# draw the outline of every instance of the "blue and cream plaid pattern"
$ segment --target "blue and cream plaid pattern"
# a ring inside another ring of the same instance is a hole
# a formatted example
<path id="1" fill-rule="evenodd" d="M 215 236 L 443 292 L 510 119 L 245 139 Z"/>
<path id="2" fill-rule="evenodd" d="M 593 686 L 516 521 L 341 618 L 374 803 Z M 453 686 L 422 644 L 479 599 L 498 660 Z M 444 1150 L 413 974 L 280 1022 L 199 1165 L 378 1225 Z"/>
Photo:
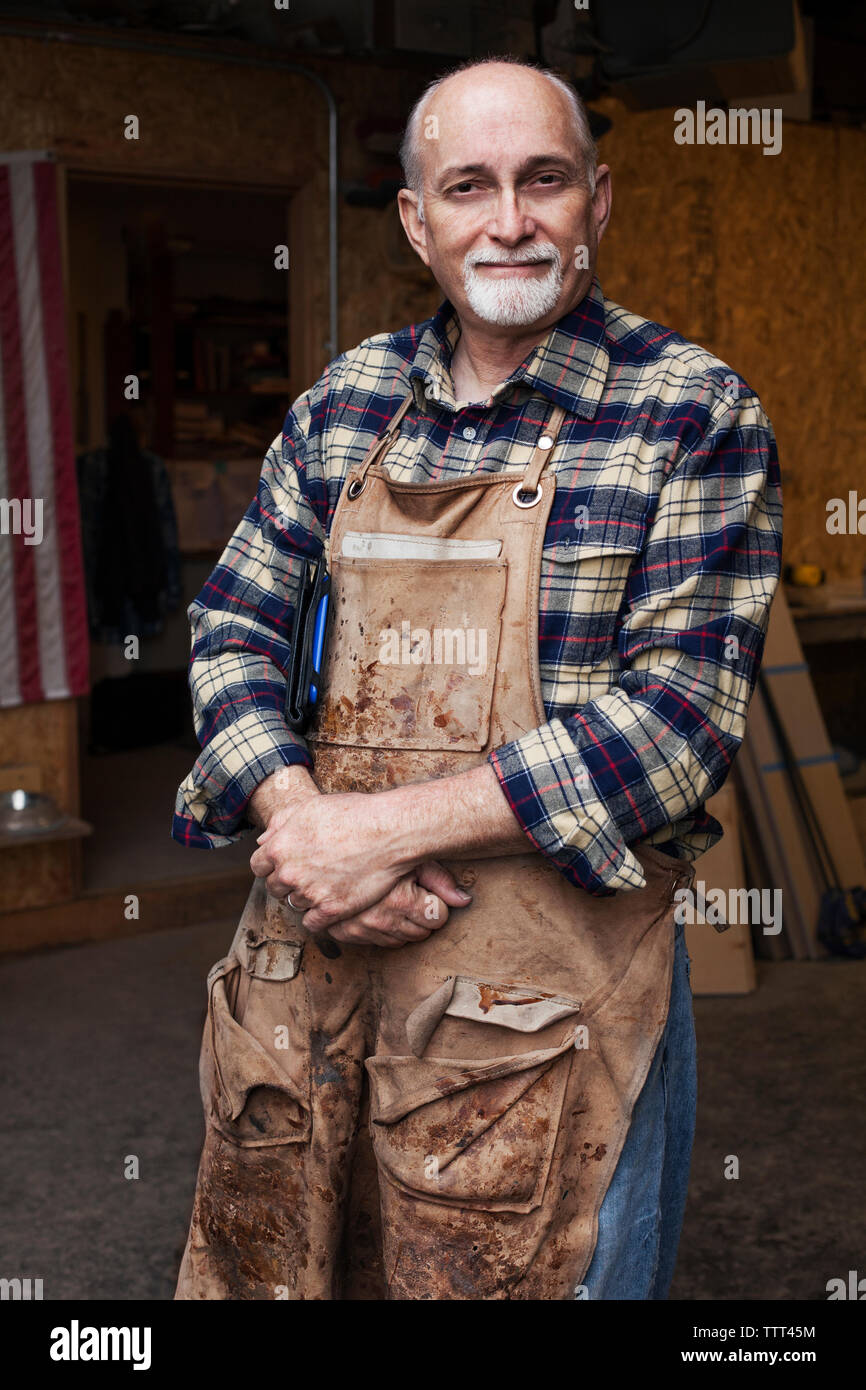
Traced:
<path id="1" fill-rule="evenodd" d="M 448 364 L 460 329 L 447 301 L 428 322 L 371 338 L 332 362 L 317 383 L 297 400 L 264 459 L 258 492 L 189 613 L 192 626 L 190 677 L 201 754 L 178 793 L 173 835 L 187 845 L 220 846 L 249 828 L 245 807 L 257 784 L 285 763 L 313 763 L 305 742 L 284 725 L 285 677 L 300 556 L 327 553 L 331 521 L 346 474 L 382 431 L 410 388 L 415 398 L 384 466 L 393 477 L 418 483 L 465 477 L 480 471 L 523 470 L 555 404 L 568 412 L 549 463 L 558 482 L 544 542 L 538 603 L 540 675 L 547 722 L 489 754 L 505 795 L 529 839 L 571 882 L 594 894 L 642 887 L 645 877 L 630 846 L 643 840 L 690 860 L 717 841 L 721 829 L 703 804 L 723 783 L 741 740 L 780 568 L 781 506 L 779 467 L 772 428 L 752 388 L 716 357 L 682 337 L 605 299 L 597 280 L 584 300 L 483 404 L 456 403 Z"/>

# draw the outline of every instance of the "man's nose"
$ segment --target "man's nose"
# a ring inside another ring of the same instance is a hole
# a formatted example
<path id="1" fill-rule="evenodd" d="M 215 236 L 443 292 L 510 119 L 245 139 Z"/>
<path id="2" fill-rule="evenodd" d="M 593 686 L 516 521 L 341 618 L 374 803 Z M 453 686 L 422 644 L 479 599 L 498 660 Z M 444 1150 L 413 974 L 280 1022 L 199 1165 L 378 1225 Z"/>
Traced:
<path id="1" fill-rule="evenodd" d="M 535 221 L 521 205 L 520 198 L 515 190 L 503 190 L 498 197 L 495 210 L 485 229 L 489 237 L 509 245 L 514 245 L 533 235 L 536 229 Z"/>

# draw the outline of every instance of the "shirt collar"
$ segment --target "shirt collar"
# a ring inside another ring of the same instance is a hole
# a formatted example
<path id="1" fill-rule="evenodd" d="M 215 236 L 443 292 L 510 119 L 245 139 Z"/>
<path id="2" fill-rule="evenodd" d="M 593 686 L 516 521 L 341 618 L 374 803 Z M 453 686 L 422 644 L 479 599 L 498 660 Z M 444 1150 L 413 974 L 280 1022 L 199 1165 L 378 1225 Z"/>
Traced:
<path id="1" fill-rule="evenodd" d="M 606 344 L 604 297 L 597 276 L 581 303 L 556 323 L 547 336 L 493 393 L 494 402 L 521 383 L 563 407 L 568 414 L 575 414 L 589 420 L 594 418 L 608 374 L 610 359 Z M 449 365 L 461 330 L 453 305 L 446 299 L 428 323 L 420 338 L 409 374 L 417 405 L 421 407 L 431 399 L 448 408 L 455 409 L 455 401 Z"/>

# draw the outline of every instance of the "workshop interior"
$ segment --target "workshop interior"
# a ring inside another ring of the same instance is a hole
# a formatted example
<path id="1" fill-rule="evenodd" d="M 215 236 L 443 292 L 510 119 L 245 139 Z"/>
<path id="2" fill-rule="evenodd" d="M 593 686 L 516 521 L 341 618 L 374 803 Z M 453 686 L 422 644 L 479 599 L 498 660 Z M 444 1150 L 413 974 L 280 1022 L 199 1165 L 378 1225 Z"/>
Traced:
<path id="1" fill-rule="evenodd" d="M 756 387 L 777 436 L 784 494 L 784 563 L 744 739 L 729 778 L 708 804 L 725 837 L 695 862 L 699 906 L 686 923 L 699 1053 L 698 1130 L 673 1300 L 826 1299 L 829 1282 L 863 1266 L 863 982 L 866 969 L 866 424 L 863 413 L 866 11 L 853 0 L 502 0 L 350 0 L 49 0 L 38 6 L 0 2 L 0 168 L 7 176 L 0 271 L 4 497 L 39 496 L 45 515 L 4 505 L 0 555 L 0 966 L 4 979 L 3 1050 L 39 1083 L 9 1088 L 2 1162 L 18 1196 L 5 1224 L 2 1274 L 40 1277 L 48 1299 L 170 1299 L 186 1231 L 202 1129 L 196 1069 L 207 969 L 226 947 L 249 894 L 251 837 L 207 851 L 171 839 L 175 794 L 199 753 L 189 698 L 190 607 L 255 493 L 263 458 L 292 405 L 335 356 L 369 336 L 429 318 L 441 296 L 398 223 L 399 146 L 407 113 L 427 83 L 460 61 L 495 53 L 531 58 L 564 74 L 586 102 L 600 156 L 613 172 L 614 210 L 598 263 L 606 296 L 706 347 Z M 778 145 L 675 140 L 676 112 L 764 108 L 782 113 Z M 125 1156 L 138 1155 L 144 1182 L 123 1179 Z M 718 1181 L 732 1153 L 740 1176 Z"/>

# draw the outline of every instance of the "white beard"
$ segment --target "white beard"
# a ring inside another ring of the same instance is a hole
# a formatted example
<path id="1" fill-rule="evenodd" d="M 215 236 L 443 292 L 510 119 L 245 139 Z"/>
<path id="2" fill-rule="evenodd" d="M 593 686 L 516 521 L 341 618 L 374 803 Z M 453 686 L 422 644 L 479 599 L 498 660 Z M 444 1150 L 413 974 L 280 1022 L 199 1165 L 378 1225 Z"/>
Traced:
<path id="1" fill-rule="evenodd" d="M 528 252 L 514 253 L 487 251 L 466 254 L 463 269 L 463 283 L 469 304 L 478 317 L 501 326 L 527 326 L 548 315 L 556 305 L 563 285 L 562 259 L 556 247 L 548 243 L 532 247 Z M 479 264 L 502 263 L 523 264 L 536 263 L 543 260 L 552 262 L 542 278 L 519 278 L 504 280 L 479 275 L 475 267 Z"/>

